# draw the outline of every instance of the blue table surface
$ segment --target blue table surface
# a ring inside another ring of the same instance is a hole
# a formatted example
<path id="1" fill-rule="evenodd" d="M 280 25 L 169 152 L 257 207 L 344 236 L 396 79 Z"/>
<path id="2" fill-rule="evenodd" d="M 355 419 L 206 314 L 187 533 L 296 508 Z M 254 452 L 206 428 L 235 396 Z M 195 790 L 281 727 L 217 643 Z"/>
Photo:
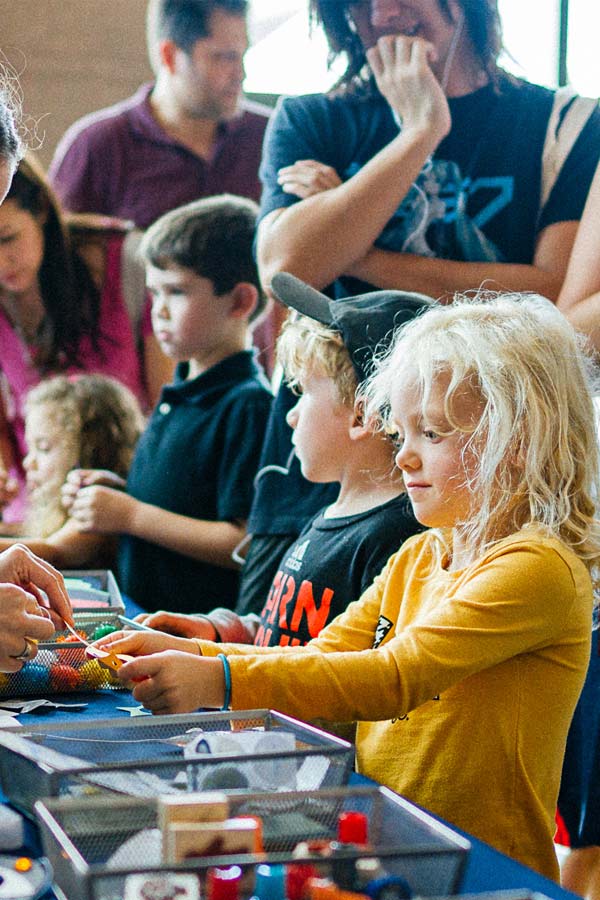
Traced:
<path id="1" fill-rule="evenodd" d="M 544 894 L 557 900 L 572 900 L 577 896 L 564 890 L 557 884 L 547 879 L 459 829 L 455 829 L 472 843 L 460 889 L 461 893 L 476 893 L 501 890 L 524 889 Z M 21 715 L 19 720 L 23 726 L 55 721 L 72 721 L 118 717 L 129 718 L 129 712 L 120 711 L 116 708 L 138 705 L 128 691 L 113 691 L 106 689 L 87 694 L 72 694 L 64 696 L 65 701 L 76 701 L 87 702 L 87 707 L 79 712 L 71 712 L 59 709 L 46 712 Z M 40 849 L 35 826 L 28 822 L 26 851 L 39 855 Z M 132 617 L 142 610 L 125 598 L 127 615 Z M 351 777 L 351 783 L 371 784 L 374 782 L 354 773 Z M 46 900 L 51 900 L 56 895 L 49 893 Z"/>

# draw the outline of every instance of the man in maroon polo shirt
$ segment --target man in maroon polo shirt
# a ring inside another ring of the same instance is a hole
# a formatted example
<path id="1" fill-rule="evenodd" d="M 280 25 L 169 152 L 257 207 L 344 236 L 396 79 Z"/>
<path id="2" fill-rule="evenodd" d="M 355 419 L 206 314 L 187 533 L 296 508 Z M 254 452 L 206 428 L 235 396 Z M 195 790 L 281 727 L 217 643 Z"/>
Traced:
<path id="1" fill-rule="evenodd" d="M 95 212 L 131 220 L 144 229 L 166 211 L 200 197 L 227 192 L 260 199 L 258 169 L 268 110 L 242 100 L 243 60 L 248 43 L 246 26 L 247 0 L 149 0 L 147 38 L 150 60 L 157 80 L 141 87 L 133 97 L 82 118 L 67 131 L 56 151 L 50 170 L 51 181 L 64 206 L 72 212 Z"/>

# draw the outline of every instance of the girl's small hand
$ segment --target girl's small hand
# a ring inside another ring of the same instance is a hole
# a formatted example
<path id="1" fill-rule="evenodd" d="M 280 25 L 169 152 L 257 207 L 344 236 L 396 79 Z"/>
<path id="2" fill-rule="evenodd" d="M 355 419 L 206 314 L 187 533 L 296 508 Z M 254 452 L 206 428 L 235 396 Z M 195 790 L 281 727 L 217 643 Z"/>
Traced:
<path id="1" fill-rule="evenodd" d="M 214 658 L 202 657 L 190 658 L 189 654 L 169 650 L 127 662 L 119 671 L 119 676 L 132 689 L 134 698 L 157 715 L 192 712 L 201 707 L 222 708 L 225 690 L 222 660 Z"/>
<path id="2" fill-rule="evenodd" d="M 77 493 L 69 509 L 70 516 L 78 522 L 80 530 L 86 532 L 109 533 L 128 533 L 129 523 L 137 501 L 129 495 L 120 490 L 101 486 L 82 487 Z"/>
<path id="3" fill-rule="evenodd" d="M 167 650 L 175 650 L 197 656 L 199 652 L 198 646 L 192 641 L 165 634 L 159 631 L 154 633 L 129 630 L 121 630 L 105 636 L 96 641 L 94 645 L 111 652 L 120 653 L 136 656 L 144 656 L 161 652 Z"/>
<path id="4" fill-rule="evenodd" d="M 296 161 L 293 165 L 282 167 L 278 172 L 278 182 L 286 193 L 293 194 L 303 199 L 336 187 L 342 183 L 336 170 L 318 161 L 309 159 Z"/>
<path id="5" fill-rule="evenodd" d="M 169 634 L 189 638 L 197 638 L 210 641 L 217 641 L 217 633 L 215 628 L 207 617 L 171 613 L 163 610 L 150 614 L 142 614 L 137 616 L 135 620 L 157 630 Z"/>

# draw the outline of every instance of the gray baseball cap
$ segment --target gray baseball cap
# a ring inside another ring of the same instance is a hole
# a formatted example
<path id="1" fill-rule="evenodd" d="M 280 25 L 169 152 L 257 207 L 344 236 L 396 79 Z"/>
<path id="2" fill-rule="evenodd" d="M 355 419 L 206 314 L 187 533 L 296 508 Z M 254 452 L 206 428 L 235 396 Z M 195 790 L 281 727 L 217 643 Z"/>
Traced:
<path id="1" fill-rule="evenodd" d="M 390 342 L 395 329 L 411 320 L 435 303 L 432 298 L 418 293 L 390 290 L 375 291 L 359 295 L 336 299 L 330 298 L 289 273 L 276 273 L 271 282 L 272 292 L 279 301 L 303 315 L 313 319 L 338 332 L 350 354 L 354 368 L 360 384 L 367 378 L 375 349 L 384 349 Z"/>

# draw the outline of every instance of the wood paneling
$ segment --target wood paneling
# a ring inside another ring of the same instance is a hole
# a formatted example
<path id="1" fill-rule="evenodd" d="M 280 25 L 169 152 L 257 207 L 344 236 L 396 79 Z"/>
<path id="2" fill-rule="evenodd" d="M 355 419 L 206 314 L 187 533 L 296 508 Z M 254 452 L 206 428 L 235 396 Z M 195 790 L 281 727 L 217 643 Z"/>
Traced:
<path id="1" fill-rule="evenodd" d="M 37 124 L 37 136 L 30 141 L 34 146 L 39 140 L 38 155 L 44 164 L 49 164 L 57 142 L 69 125 L 83 114 L 111 104 L 131 94 L 139 84 L 151 77 L 145 44 L 145 20 L 146 0 L 0 0 L 0 20 L 2 24 L 0 48 L 19 74 L 24 100 L 24 109 L 31 124 Z"/>

